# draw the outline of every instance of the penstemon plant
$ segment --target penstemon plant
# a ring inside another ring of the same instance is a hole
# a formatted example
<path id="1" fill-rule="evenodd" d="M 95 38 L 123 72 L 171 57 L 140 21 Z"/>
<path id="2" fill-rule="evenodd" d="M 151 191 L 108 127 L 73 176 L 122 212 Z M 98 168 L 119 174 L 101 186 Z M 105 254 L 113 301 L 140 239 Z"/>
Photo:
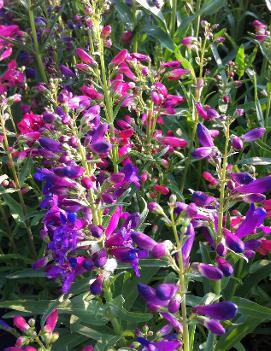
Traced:
<path id="1" fill-rule="evenodd" d="M 7 351 L 133 351 L 211 351 L 244 350 L 249 334 L 271 319 L 267 283 L 270 272 L 270 200 L 267 193 L 271 190 L 269 132 L 271 92 L 270 86 L 270 33 L 266 24 L 256 18 L 239 42 L 225 31 L 234 12 L 217 25 L 220 10 L 232 11 L 225 1 L 90 1 L 22 1 L 0 2 L 0 15 L 4 22 L 0 26 L 0 134 L 1 159 L 0 194 L 0 215 L 2 219 L 0 260 L 3 261 L 0 308 L 4 308 L 0 321 L 0 330 L 12 334 L 13 340 L 2 348 Z"/>

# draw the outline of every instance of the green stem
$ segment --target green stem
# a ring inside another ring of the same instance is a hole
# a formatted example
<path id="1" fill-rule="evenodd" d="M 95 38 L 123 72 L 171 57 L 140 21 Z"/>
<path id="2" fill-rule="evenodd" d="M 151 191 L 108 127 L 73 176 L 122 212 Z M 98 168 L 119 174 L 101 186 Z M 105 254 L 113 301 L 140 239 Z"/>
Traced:
<path id="1" fill-rule="evenodd" d="M 179 272 L 179 276 L 180 292 L 182 300 L 181 303 L 181 310 L 183 325 L 183 350 L 186 351 L 190 351 L 189 331 L 188 326 L 187 316 L 186 303 L 186 288 L 187 290 L 185 275 L 183 259 L 182 250 L 182 242 L 179 238 L 178 235 L 173 211 L 171 209 L 171 225 L 172 229 L 175 239 L 177 247 L 178 258 Z"/>
<path id="2" fill-rule="evenodd" d="M 220 193 L 219 204 L 218 225 L 218 229 L 217 244 L 222 240 L 223 236 L 223 218 L 224 212 L 225 192 L 225 188 L 227 179 L 226 178 L 227 174 L 228 156 L 228 152 L 230 137 L 230 122 L 228 121 L 226 122 L 225 131 L 225 146 L 224 150 L 222 168 L 220 171 Z"/>
<path id="3" fill-rule="evenodd" d="M 33 8 L 32 1 L 30 0 L 28 0 L 28 13 L 31 29 L 34 47 L 34 50 L 38 66 L 39 70 L 42 80 L 46 83 L 48 83 L 48 81 L 44 66 L 40 52 L 35 23 Z"/>
<path id="4" fill-rule="evenodd" d="M 118 320 L 113 314 L 109 308 L 108 312 L 110 316 L 110 321 L 117 336 L 118 335 L 122 335 L 122 329 L 121 325 Z M 108 281 L 106 285 L 105 283 L 104 291 L 104 295 L 107 302 L 107 303 L 111 301 L 112 301 L 112 294 L 109 283 Z"/>
<path id="5" fill-rule="evenodd" d="M 196 137 L 196 133 L 197 127 L 199 120 L 199 116 L 197 112 L 194 107 L 194 123 L 191 138 L 192 143 L 190 143 L 190 148 L 189 146 L 187 161 L 186 159 L 183 175 L 181 182 L 180 191 L 183 192 L 185 184 L 186 177 L 191 164 L 191 160 L 192 156 L 191 153 L 193 149 L 193 144 L 192 144 Z M 197 79 L 195 76 L 195 102 L 200 102 L 201 95 L 202 91 L 202 84 L 203 74 L 204 62 L 206 46 L 207 42 L 207 38 L 205 38 L 201 49 L 200 62 L 199 66 L 200 66 L 199 76 Z"/>
<path id="6" fill-rule="evenodd" d="M 177 16 L 177 6 L 178 0 L 172 0 L 172 11 L 171 15 L 170 30 L 171 36 L 173 37 L 175 33 L 175 29 Z"/>
<path id="7" fill-rule="evenodd" d="M 21 206 L 25 217 L 27 216 L 27 208 L 25 204 L 23 196 L 21 191 L 21 187 L 18 175 L 17 174 L 16 167 L 14 162 L 13 157 L 10 151 L 7 135 L 5 125 L 5 121 L 3 116 L 3 112 L 2 112 L 0 117 L 3 136 L 3 142 L 4 148 L 8 158 L 8 164 L 13 176 L 13 179 L 15 183 L 16 188 L 18 191 L 18 195 Z M 34 242 L 32 231 L 30 225 L 26 222 L 29 222 L 24 220 L 25 229 L 26 229 L 30 246 L 30 248 L 34 257 L 38 256 L 37 255 L 35 247 Z"/>
<path id="8" fill-rule="evenodd" d="M 103 89 L 105 100 L 105 112 L 107 121 L 109 124 L 111 141 L 113 146 L 112 147 L 111 155 L 114 169 L 114 172 L 118 172 L 118 146 L 116 142 L 115 130 L 114 125 L 114 116 L 113 103 L 110 91 L 110 87 L 109 83 L 107 79 L 105 64 L 104 55 L 104 45 L 101 36 L 100 37 L 99 23 L 96 23 L 96 32 L 99 33 L 97 38 L 98 47 L 100 62 L 100 66 L 101 78 Z"/>
<path id="9" fill-rule="evenodd" d="M 73 135 L 77 137 L 78 143 L 79 152 L 81 157 L 81 161 L 84 168 L 87 176 L 90 177 L 94 174 L 89 163 L 86 156 L 86 152 L 85 149 L 81 143 L 77 126 L 75 121 L 74 119 L 72 129 Z M 93 219 L 94 224 L 100 225 L 101 223 L 101 218 L 100 218 L 98 209 L 96 207 L 95 200 L 95 196 L 92 189 L 89 189 L 88 192 Z"/>

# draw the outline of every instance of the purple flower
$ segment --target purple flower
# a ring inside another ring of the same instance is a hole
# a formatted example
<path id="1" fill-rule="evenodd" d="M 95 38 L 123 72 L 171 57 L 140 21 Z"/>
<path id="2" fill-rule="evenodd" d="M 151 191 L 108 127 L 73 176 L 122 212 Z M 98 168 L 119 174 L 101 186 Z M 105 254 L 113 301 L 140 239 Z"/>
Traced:
<path id="1" fill-rule="evenodd" d="M 99 274 L 97 278 L 95 280 L 90 286 L 90 292 L 94 295 L 101 295 L 103 288 L 104 276 L 101 274 Z"/>
<path id="2" fill-rule="evenodd" d="M 204 326 L 212 332 L 212 333 L 220 336 L 224 334 L 225 333 L 225 329 L 217 320 L 211 319 L 205 319 L 204 322 Z"/>
<path id="3" fill-rule="evenodd" d="M 211 147 L 202 147 L 195 149 L 192 153 L 192 157 L 198 159 L 202 159 L 207 157 L 210 156 L 213 151 Z"/>
<path id="4" fill-rule="evenodd" d="M 233 136 L 231 139 L 231 143 L 232 147 L 236 150 L 242 150 L 244 145 L 243 144 L 243 140 L 239 137 L 237 136 Z"/>
<path id="5" fill-rule="evenodd" d="M 158 259 L 167 255 L 168 254 L 168 250 L 166 244 L 164 243 L 157 243 L 159 244 L 155 245 L 151 251 L 152 258 L 153 257 Z"/>
<path id="6" fill-rule="evenodd" d="M 196 267 L 200 274 L 206 278 L 212 280 L 219 280 L 223 278 L 224 276 L 222 271 L 217 267 L 210 264 L 200 263 L 196 265 Z"/>
<path id="7" fill-rule="evenodd" d="M 182 254 L 185 266 L 186 265 L 188 265 L 190 255 L 193 245 L 195 237 L 195 233 L 193 225 L 190 223 L 188 226 L 186 234 L 185 241 L 182 248 Z"/>
<path id="8" fill-rule="evenodd" d="M 164 340 L 157 342 L 151 342 L 141 337 L 137 338 L 137 341 L 142 344 L 143 348 L 142 347 L 141 351 L 176 351 L 180 349 L 182 345 L 182 342 L 179 340 Z"/>
<path id="9" fill-rule="evenodd" d="M 255 180 L 246 185 L 241 186 L 236 188 L 235 191 L 241 193 L 263 193 L 267 192 L 271 190 L 271 176 L 265 176 L 265 177 Z"/>
<path id="10" fill-rule="evenodd" d="M 209 131 L 203 124 L 199 123 L 197 127 L 197 134 L 199 139 L 199 143 L 204 147 L 212 147 L 214 146 L 213 139 Z"/>
<path id="11" fill-rule="evenodd" d="M 221 257 L 217 257 L 216 260 L 216 262 L 219 268 L 223 273 L 225 277 L 231 276 L 232 275 L 234 270 L 233 267 L 228 261 Z"/>
<path id="12" fill-rule="evenodd" d="M 245 249 L 245 246 L 243 242 L 238 236 L 231 233 L 232 232 L 227 231 L 225 234 L 225 238 L 226 244 L 231 250 L 237 253 L 243 253 Z"/>
<path id="13" fill-rule="evenodd" d="M 238 228 L 236 232 L 236 234 L 239 238 L 243 238 L 251 234 L 253 234 L 256 228 L 263 224 L 264 221 L 266 216 L 266 210 L 262 208 L 257 208 L 256 210 L 254 204 L 252 204 L 249 209 L 246 215 L 245 219 Z"/>
<path id="14" fill-rule="evenodd" d="M 69 67 L 62 64 L 61 63 L 60 67 L 59 67 L 61 72 L 64 76 L 74 78 L 76 75 L 75 74 Z"/>
<path id="15" fill-rule="evenodd" d="M 248 172 L 240 172 L 238 173 L 232 173 L 231 176 L 234 181 L 238 183 L 244 185 L 242 184 L 247 184 L 251 183 L 254 179 Z"/>
<path id="16" fill-rule="evenodd" d="M 147 235 L 143 233 L 139 232 L 133 232 L 132 235 L 132 240 L 136 243 L 139 248 L 150 251 L 150 250 L 154 249 L 153 248 L 157 243 L 156 241 L 151 238 Z"/>
<path id="17" fill-rule="evenodd" d="M 113 233 L 117 227 L 122 213 L 122 209 L 121 206 L 117 206 L 111 218 L 105 231 L 106 237 L 109 238 Z"/>
<path id="18" fill-rule="evenodd" d="M 76 165 L 72 166 L 58 167 L 53 169 L 54 173 L 58 175 L 59 176 L 65 176 L 69 178 L 75 179 L 81 177 L 85 171 L 84 168 Z"/>
<path id="19" fill-rule="evenodd" d="M 176 317 L 171 314 L 172 313 L 167 313 L 164 312 L 160 314 L 164 317 L 163 318 L 167 320 L 178 333 L 182 333 L 183 331 L 183 326 Z"/>
<path id="20" fill-rule="evenodd" d="M 39 139 L 39 142 L 42 147 L 50 151 L 54 152 L 58 152 L 62 150 L 62 147 L 60 142 L 50 138 L 44 137 L 43 137 Z"/>
<path id="21" fill-rule="evenodd" d="M 176 284 L 168 283 L 163 283 L 165 284 L 160 284 L 156 289 L 156 295 L 159 299 L 164 300 L 169 300 L 174 296 L 175 296 L 179 288 Z"/>
<path id="22" fill-rule="evenodd" d="M 213 196 L 209 196 L 209 195 L 203 192 L 199 191 L 194 191 L 196 192 L 193 192 L 191 200 L 193 202 L 198 206 L 202 207 L 207 206 L 216 201 L 216 200 Z"/>
<path id="23" fill-rule="evenodd" d="M 193 309 L 194 313 L 201 315 L 204 315 L 216 320 L 228 320 L 232 319 L 236 316 L 238 309 L 237 305 L 229 301 L 224 301 L 218 303 L 206 305 L 199 305 L 194 307 Z"/>
<path id="24" fill-rule="evenodd" d="M 265 133 L 266 129 L 264 128 L 257 128 L 253 129 L 243 135 L 242 136 L 241 138 L 246 142 L 253 142 L 261 138 L 262 138 Z"/>

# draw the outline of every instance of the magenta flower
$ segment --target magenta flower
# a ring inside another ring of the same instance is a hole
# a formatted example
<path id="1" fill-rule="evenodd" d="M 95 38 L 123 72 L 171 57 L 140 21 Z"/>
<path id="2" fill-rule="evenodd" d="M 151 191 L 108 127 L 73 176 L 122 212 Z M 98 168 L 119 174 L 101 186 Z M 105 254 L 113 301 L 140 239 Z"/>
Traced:
<path id="1" fill-rule="evenodd" d="M 167 73 L 167 78 L 170 80 L 178 80 L 182 77 L 186 75 L 190 74 L 190 71 L 186 69 L 180 68 L 176 68 L 178 69 L 173 69 L 173 70 Z"/>
<path id="2" fill-rule="evenodd" d="M 181 62 L 179 61 L 169 61 L 161 63 L 161 67 L 168 68 L 173 68 L 175 69 L 180 67 L 181 66 Z"/>
<path id="3" fill-rule="evenodd" d="M 54 330 L 56 326 L 58 319 L 58 313 L 57 309 L 54 309 L 49 315 L 47 318 L 44 328 L 45 331 L 49 333 L 52 333 Z"/>
<path id="4" fill-rule="evenodd" d="M 185 148 L 188 144 L 188 142 L 184 139 L 178 137 L 170 136 L 164 136 L 166 137 L 162 137 L 161 140 L 162 144 L 166 145 L 171 146 L 174 148 Z"/>
<path id="5" fill-rule="evenodd" d="M 118 66 L 126 60 L 128 56 L 128 50 L 124 49 L 125 50 L 121 50 L 111 61 L 112 64 Z"/>
<path id="6" fill-rule="evenodd" d="M 25 332 L 30 328 L 30 327 L 24 318 L 25 317 L 19 316 L 15 316 L 13 320 L 13 322 L 14 326 L 18 328 L 20 331 Z"/>
<path id="7" fill-rule="evenodd" d="M 76 50 L 76 54 L 84 63 L 88 65 L 92 65 L 96 64 L 96 61 L 84 50 L 80 48 L 77 48 Z"/>

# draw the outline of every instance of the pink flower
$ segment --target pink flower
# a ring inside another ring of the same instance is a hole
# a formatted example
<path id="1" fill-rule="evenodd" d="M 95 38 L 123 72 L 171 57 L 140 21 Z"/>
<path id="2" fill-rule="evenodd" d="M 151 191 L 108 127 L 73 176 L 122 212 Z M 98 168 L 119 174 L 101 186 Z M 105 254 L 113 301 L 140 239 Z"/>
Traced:
<path id="1" fill-rule="evenodd" d="M 51 333 L 54 331 L 56 324 L 58 320 L 58 313 L 57 309 L 54 309 L 49 315 L 47 318 L 46 323 L 44 327 L 44 328 L 46 332 Z"/>
<path id="2" fill-rule="evenodd" d="M 25 317 L 19 316 L 15 316 L 13 320 L 13 322 L 14 326 L 18 328 L 19 330 L 23 332 L 27 331 L 30 327 L 27 323 L 25 319 L 23 318 Z"/>
<path id="3" fill-rule="evenodd" d="M 27 134 L 33 132 L 38 131 L 44 123 L 41 115 L 34 114 L 33 112 L 29 112 L 29 113 L 24 114 L 23 118 L 17 125 L 19 130 L 21 134 Z"/>
<path id="4" fill-rule="evenodd" d="M 167 76 L 169 80 L 178 80 L 185 75 L 187 75 L 191 72 L 189 70 L 181 68 L 176 68 L 178 69 L 173 69 L 173 70 L 167 73 Z"/>
<path id="5" fill-rule="evenodd" d="M 77 48 L 76 50 L 76 54 L 83 62 L 84 63 L 89 65 L 93 65 L 96 64 L 95 60 L 84 50 L 80 48 Z"/>
<path id="6" fill-rule="evenodd" d="M 178 147 L 185 148 L 188 144 L 188 142 L 184 139 L 179 138 L 177 137 L 171 136 L 167 136 L 162 138 L 161 137 L 162 144 L 166 145 L 171 146 L 174 148 L 180 148 Z"/>
<path id="7" fill-rule="evenodd" d="M 125 50 L 121 50 L 112 60 L 111 63 L 115 65 L 119 65 L 125 61 L 128 55 L 128 50 L 124 49 Z"/>
<path id="8" fill-rule="evenodd" d="M 154 185 L 154 189 L 158 192 L 163 195 L 167 195 L 170 191 L 169 191 L 168 187 L 164 186 L 166 185 L 162 185 L 156 184 L 158 185 Z"/>

